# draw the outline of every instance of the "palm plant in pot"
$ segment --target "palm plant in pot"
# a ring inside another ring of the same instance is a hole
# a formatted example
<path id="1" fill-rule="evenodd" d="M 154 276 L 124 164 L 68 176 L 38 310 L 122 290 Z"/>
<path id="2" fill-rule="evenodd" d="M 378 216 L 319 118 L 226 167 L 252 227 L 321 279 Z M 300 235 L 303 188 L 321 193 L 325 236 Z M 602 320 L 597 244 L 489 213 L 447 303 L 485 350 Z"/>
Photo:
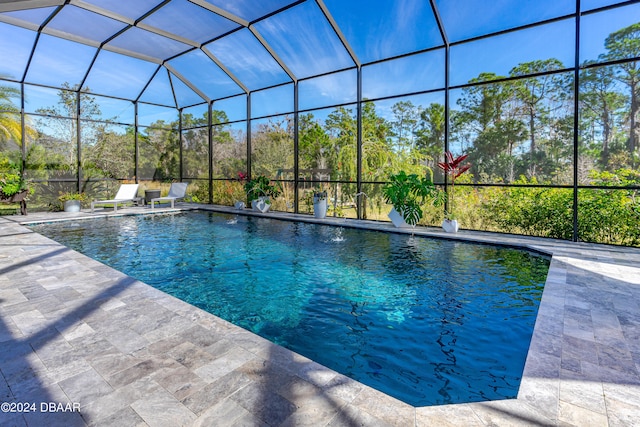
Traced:
<path id="1" fill-rule="evenodd" d="M 450 152 L 445 152 L 445 162 L 439 162 L 438 165 L 446 175 L 450 177 L 451 186 L 447 198 L 447 208 L 442 226 L 445 231 L 454 233 L 458 231 L 458 223 L 454 215 L 454 190 L 455 180 L 461 175 L 470 169 L 471 165 L 470 163 L 463 164 L 463 163 L 469 155 L 464 154 L 454 158 L 453 154 Z"/>
<path id="2" fill-rule="evenodd" d="M 401 171 L 396 174 L 391 174 L 387 183 L 383 186 L 382 191 L 385 201 L 393 205 L 393 208 L 389 214 L 389 218 L 396 227 L 402 227 L 415 226 L 423 216 L 423 212 L 421 206 L 430 198 L 435 206 L 441 205 L 445 198 L 445 194 L 436 188 L 432 181 L 432 170 L 426 169 L 430 176 L 419 177 L 417 174 L 408 174 L 404 171 Z"/>
<path id="3" fill-rule="evenodd" d="M 271 203 L 271 198 L 277 198 L 282 192 L 282 190 L 279 183 L 271 184 L 269 178 L 263 175 L 261 175 L 253 179 L 247 181 L 244 186 L 245 191 L 247 195 L 247 200 L 251 203 L 252 209 L 265 213 L 270 209 Z"/>

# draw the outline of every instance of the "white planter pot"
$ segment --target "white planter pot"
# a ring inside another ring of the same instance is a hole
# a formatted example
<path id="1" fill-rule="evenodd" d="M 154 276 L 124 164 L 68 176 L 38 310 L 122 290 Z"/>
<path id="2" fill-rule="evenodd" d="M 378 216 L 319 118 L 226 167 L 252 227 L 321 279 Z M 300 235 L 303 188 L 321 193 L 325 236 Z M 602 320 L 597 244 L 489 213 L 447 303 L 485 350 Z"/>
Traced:
<path id="1" fill-rule="evenodd" d="M 239 210 L 243 210 L 245 207 L 245 203 L 241 201 L 236 201 L 234 205 L 235 209 Z"/>
<path id="2" fill-rule="evenodd" d="M 268 212 L 271 206 L 268 202 L 269 198 L 267 197 L 261 197 L 251 202 L 252 208 L 254 210 L 264 213 Z"/>
<path id="3" fill-rule="evenodd" d="M 313 200 L 314 213 L 314 217 L 317 218 L 322 219 L 326 217 L 327 209 L 328 209 L 327 198 L 320 198 L 314 197 Z"/>
<path id="4" fill-rule="evenodd" d="M 395 227 L 400 228 L 409 228 L 414 227 L 408 224 L 407 224 L 402 215 L 393 208 L 392 208 L 388 215 L 389 218 Z"/>
<path id="5" fill-rule="evenodd" d="M 79 200 L 69 200 L 64 202 L 64 212 L 80 212 L 81 206 L 81 204 Z"/>
<path id="6" fill-rule="evenodd" d="M 458 224 L 457 220 L 451 220 L 445 219 L 444 221 L 443 219 L 442 227 L 446 232 L 451 233 L 456 233 L 458 230 Z"/>

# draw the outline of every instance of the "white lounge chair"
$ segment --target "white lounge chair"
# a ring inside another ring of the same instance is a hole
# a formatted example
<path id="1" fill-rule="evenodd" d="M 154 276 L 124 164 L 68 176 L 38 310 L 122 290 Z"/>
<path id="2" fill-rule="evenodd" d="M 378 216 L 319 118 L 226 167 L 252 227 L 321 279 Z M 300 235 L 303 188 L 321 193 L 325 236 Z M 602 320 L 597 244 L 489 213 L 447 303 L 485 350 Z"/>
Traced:
<path id="1" fill-rule="evenodd" d="M 155 198 L 151 199 L 151 209 L 154 209 L 154 203 L 159 202 L 163 200 L 167 200 L 171 202 L 171 208 L 174 208 L 174 202 L 177 200 L 186 198 L 186 192 L 188 183 L 180 183 L 172 183 L 170 187 L 168 195 L 164 197 Z"/>
<path id="2" fill-rule="evenodd" d="M 95 204 L 112 204 L 116 213 L 118 204 L 130 202 L 134 202 L 138 200 L 137 193 L 139 184 L 122 184 L 119 189 L 114 199 L 106 200 L 96 200 L 92 201 L 91 206 L 91 212 L 93 212 Z"/>

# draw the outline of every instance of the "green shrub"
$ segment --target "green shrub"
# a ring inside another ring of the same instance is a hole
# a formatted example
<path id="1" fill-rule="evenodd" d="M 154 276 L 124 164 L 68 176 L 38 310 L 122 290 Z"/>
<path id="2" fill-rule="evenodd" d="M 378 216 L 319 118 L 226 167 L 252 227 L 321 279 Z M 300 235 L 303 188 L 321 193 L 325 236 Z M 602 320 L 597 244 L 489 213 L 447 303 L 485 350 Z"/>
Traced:
<path id="1" fill-rule="evenodd" d="M 496 193 L 484 202 L 483 208 L 488 211 L 492 219 L 501 231 L 536 236 L 564 239 L 571 239 L 573 234 L 573 215 L 572 211 L 573 199 L 572 190 L 551 188 L 517 187 L 512 187 Z"/>
<path id="2" fill-rule="evenodd" d="M 578 206 L 578 235 L 580 240 L 591 242 L 617 244 L 632 246 L 640 246 L 640 205 L 632 195 L 632 191 L 626 190 L 583 189 L 579 191 Z"/>
<path id="3" fill-rule="evenodd" d="M 10 172 L 4 172 L 0 174 L 0 192 L 5 196 L 11 196 L 16 194 L 22 191 L 27 189 L 27 183 L 18 173 Z"/>
<path id="4" fill-rule="evenodd" d="M 233 206 L 236 201 L 246 201 L 246 195 L 241 181 L 213 181 L 213 203 L 228 206 Z"/>
<path id="5" fill-rule="evenodd" d="M 495 225 L 497 231 L 570 240 L 573 236 L 573 189 L 526 187 L 499 188 L 490 192 L 488 197 L 482 202 L 481 208 Z M 637 189 L 579 189 L 578 194 L 578 215 L 577 231 L 579 240 L 596 243 L 640 246 L 640 201 L 637 196 Z M 626 169 L 614 172 L 603 172 L 592 175 L 591 185 L 612 186 L 637 185 L 640 181 L 640 173 Z M 521 177 L 519 184 L 538 184 L 535 180 L 528 181 Z"/>

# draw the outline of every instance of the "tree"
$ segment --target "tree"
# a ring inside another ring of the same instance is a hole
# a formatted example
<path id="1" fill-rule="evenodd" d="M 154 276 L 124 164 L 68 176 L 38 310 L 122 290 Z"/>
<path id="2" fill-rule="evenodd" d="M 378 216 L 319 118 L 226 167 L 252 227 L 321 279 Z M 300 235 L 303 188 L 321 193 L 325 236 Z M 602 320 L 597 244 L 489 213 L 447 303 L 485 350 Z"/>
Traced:
<path id="1" fill-rule="evenodd" d="M 179 178 L 180 153 L 178 132 L 173 127 L 177 123 L 165 123 L 162 119 L 155 122 L 142 133 L 138 135 L 139 149 L 139 173 L 141 179 L 151 179 L 155 181 L 168 181 Z"/>
<path id="2" fill-rule="evenodd" d="M 473 175 L 479 177 L 484 176 L 506 182 L 513 182 L 517 177 L 517 172 L 523 172 L 516 170 L 517 159 L 514 152 L 514 148 L 527 138 L 527 132 L 525 124 L 520 120 L 511 117 L 507 117 L 502 120 L 498 121 L 493 125 L 480 134 L 474 142 L 472 149 L 468 151 L 470 159 L 473 165 Z"/>
<path id="3" fill-rule="evenodd" d="M 394 104 L 391 109 L 394 116 L 393 120 L 389 122 L 390 128 L 390 136 L 395 137 L 395 146 L 398 153 L 402 155 L 406 155 L 414 149 L 415 143 L 414 139 L 417 128 L 420 115 L 420 108 L 413 105 L 412 101 L 401 101 Z"/>
<path id="4" fill-rule="evenodd" d="M 529 134 L 529 176 L 536 176 L 538 172 L 538 164 L 541 160 L 537 152 L 538 137 L 541 129 L 547 126 L 551 110 L 549 101 L 561 90 L 562 80 L 557 74 L 548 74 L 537 77 L 524 78 L 514 81 L 514 93 L 520 105 L 521 114 L 525 117 Z M 546 72 L 557 70 L 563 68 L 563 64 L 559 60 L 552 58 L 545 60 L 537 60 L 520 64 L 510 71 L 510 76 L 514 77 Z"/>
<path id="5" fill-rule="evenodd" d="M 20 108 L 15 105 L 12 98 L 20 98 L 20 92 L 18 89 L 8 86 L 0 86 L 0 148 L 4 148 L 5 144 L 10 141 L 14 141 L 18 145 L 22 140 L 22 127 L 20 117 Z"/>
<path id="6" fill-rule="evenodd" d="M 504 77 L 489 73 L 482 73 L 476 78 L 472 79 L 470 83 L 484 82 L 488 83 L 463 89 L 462 95 L 457 103 L 462 110 L 453 115 L 453 134 L 460 138 L 473 141 L 471 146 L 463 150 L 467 152 L 473 165 L 472 174 L 475 178 L 485 177 L 511 182 L 516 178 L 515 167 L 516 163 L 515 150 L 527 137 L 527 131 L 518 113 L 517 109 L 514 82 L 490 82 Z"/>
<path id="7" fill-rule="evenodd" d="M 629 128 L 629 138 L 627 144 L 627 148 L 631 158 L 632 167 L 635 167 L 635 162 L 636 150 L 639 146 L 638 141 L 638 115 L 640 108 L 640 62 L 636 60 L 621 63 L 616 66 L 616 78 L 628 87 L 630 95 Z M 605 47 L 608 51 L 603 57 L 608 60 L 614 60 L 624 58 L 635 58 L 640 57 L 640 23 L 636 23 L 610 34 L 605 40 Z"/>
<path id="8" fill-rule="evenodd" d="M 228 118 L 225 112 L 220 110 L 212 110 L 212 153 L 214 169 L 214 177 L 236 178 L 238 171 L 246 171 L 246 137 L 243 131 L 235 134 L 228 123 Z M 194 153 L 202 152 L 201 157 L 205 158 L 209 148 L 205 146 L 207 139 L 203 134 L 199 140 L 201 145 Z M 202 164 L 202 169 L 199 173 L 203 176 L 209 165 Z"/>
<path id="9" fill-rule="evenodd" d="M 208 159 L 209 155 L 208 132 L 207 124 L 208 126 L 207 112 L 201 117 L 197 118 L 190 114 L 182 114 L 182 146 L 183 176 L 191 178 L 208 178 Z"/>
<path id="10" fill-rule="evenodd" d="M 392 154 L 392 149 L 388 139 L 390 127 L 385 119 L 377 115 L 374 102 L 365 102 L 362 107 L 362 148 L 363 168 L 362 173 L 365 181 L 381 181 L 385 179 L 389 172 L 397 172 L 392 168 L 394 157 Z"/>
<path id="11" fill-rule="evenodd" d="M 331 171 L 331 179 L 354 179 L 357 173 L 356 170 L 357 146 L 356 140 L 357 134 L 357 120 L 352 110 L 345 107 L 338 107 L 329 114 L 325 122 L 325 129 L 330 138 L 330 146 L 328 156 L 328 161 Z"/>
<path id="12" fill-rule="evenodd" d="M 40 123 L 39 129 L 46 129 L 54 134 L 48 135 L 43 134 L 38 137 L 38 143 L 44 146 L 48 153 L 63 155 L 64 163 L 56 166 L 60 168 L 75 170 L 77 158 L 77 121 L 73 119 L 78 115 L 78 99 L 80 103 L 80 119 L 90 119 L 81 123 L 83 135 L 94 134 L 98 131 L 99 124 L 93 121 L 101 118 L 102 113 L 94 97 L 88 94 L 89 88 L 85 87 L 82 92 L 78 92 L 78 87 L 65 82 L 58 92 L 59 99 L 57 104 L 49 107 L 37 109 L 37 112 L 48 117 L 37 119 Z"/>
<path id="13" fill-rule="evenodd" d="M 97 125 L 95 133 L 91 134 L 91 139 L 88 134 L 83 135 L 83 144 L 84 148 L 83 153 L 82 160 L 83 173 L 86 178 L 101 178 L 106 177 L 114 179 L 130 179 L 134 174 L 135 140 L 133 127 L 128 127 L 124 134 L 110 130 L 108 124 L 101 123 Z"/>
<path id="14" fill-rule="evenodd" d="M 272 118 L 265 122 L 257 125 L 256 129 L 252 133 L 252 172 L 253 176 L 264 175 L 270 178 L 281 178 L 278 173 L 285 169 L 291 169 L 293 165 L 293 119 L 289 116 Z"/>
<path id="15" fill-rule="evenodd" d="M 583 145 L 589 148 L 594 148 L 596 138 L 594 134 L 597 129 L 601 134 L 601 141 L 597 144 L 600 146 L 598 160 L 601 168 L 606 171 L 610 166 L 610 154 L 617 128 L 621 125 L 619 119 L 626 103 L 625 96 L 615 90 L 615 70 L 611 67 L 594 67 L 581 70 L 580 80 L 581 126 L 588 125 L 590 129 L 584 129 L 583 134 Z"/>
<path id="16" fill-rule="evenodd" d="M 476 86 L 473 86 L 463 89 L 462 95 L 457 102 L 462 112 L 459 116 L 459 124 L 470 126 L 473 133 L 477 135 L 483 132 L 501 120 L 505 109 L 513 96 L 513 86 L 508 83 L 488 83 Z M 500 76 L 493 73 L 480 73 L 477 77 L 470 80 L 469 83 L 473 83 L 488 82 L 504 78 L 504 76 Z"/>
<path id="17" fill-rule="evenodd" d="M 418 125 L 416 132 L 416 147 L 426 158 L 429 163 L 428 166 L 432 168 L 436 165 L 435 159 L 437 159 L 444 150 L 444 140 L 446 127 L 445 118 L 445 110 L 444 105 L 437 103 L 431 103 L 429 106 L 421 110 Z"/>
<path id="18" fill-rule="evenodd" d="M 323 127 L 314 117 L 311 113 L 299 115 L 299 143 L 298 147 L 299 151 L 298 156 L 300 169 L 313 170 L 315 168 L 316 172 L 311 174 L 310 179 L 328 179 L 329 176 L 324 177 L 320 175 L 319 170 L 328 169 L 329 165 L 331 150 L 331 139 Z"/>

